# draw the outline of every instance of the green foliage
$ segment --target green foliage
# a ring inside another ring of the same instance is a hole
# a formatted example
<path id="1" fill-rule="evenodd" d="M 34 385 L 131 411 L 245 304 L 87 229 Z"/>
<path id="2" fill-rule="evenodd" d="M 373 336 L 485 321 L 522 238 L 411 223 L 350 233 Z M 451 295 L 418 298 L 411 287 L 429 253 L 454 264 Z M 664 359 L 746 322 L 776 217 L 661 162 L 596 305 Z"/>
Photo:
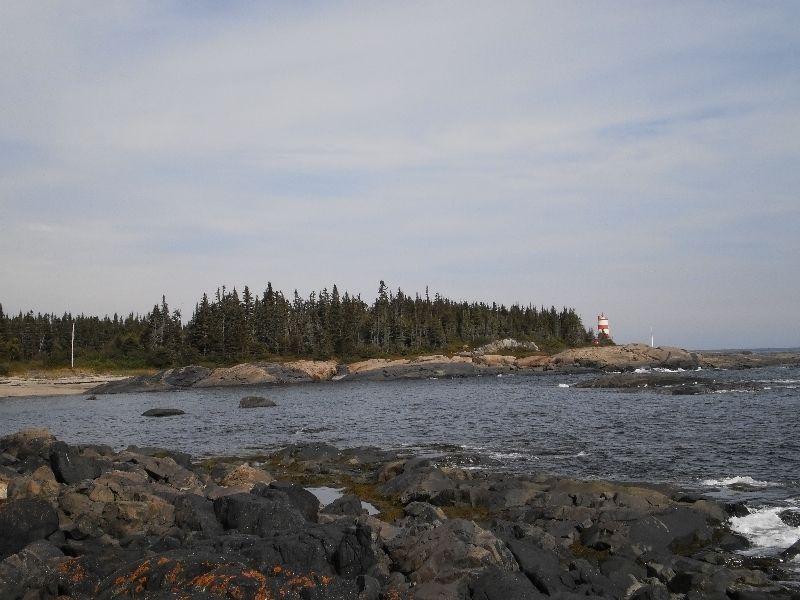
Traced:
<path id="1" fill-rule="evenodd" d="M 584 344 L 593 337 L 574 310 L 477 302 L 454 301 L 438 295 L 411 296 L 398 289 L 394 292 L 381 280 L 375 301 L 371 304 L 332 285 L 303 299 L 296 290 L 289 298 L 269 284 L 259 297 L 246 286 L 241 296 L 235 288 L 229 292 L 223 285 L 211 298 L 205 293 L 197 304 L 188 323 L 183 325 L 179 311 L 170 311 L 165 296 L 145 315 L 102 317 L 65 314 L 61 316 L 26 313 L 10 317 L 0 311 L 0 361 L 36 362 L 49 367 L 68 365 L 72 322 L 76 325 L 75 356 L 77 366 L 101 368 L 105 365 L 135 369 L 194 363 L 213 365 L 282 357 L 352 360 L 378 356 L 417 355 L 427 353 L 451 353 L 504 337 L 535 342 L 549 353 Z"/>
<path id="2" fill-rule="evenodd" d="M 6 376 L 10 374 L 10 367 L 8 364 L 4 363 L 0 363 L 0 376 Z"/>

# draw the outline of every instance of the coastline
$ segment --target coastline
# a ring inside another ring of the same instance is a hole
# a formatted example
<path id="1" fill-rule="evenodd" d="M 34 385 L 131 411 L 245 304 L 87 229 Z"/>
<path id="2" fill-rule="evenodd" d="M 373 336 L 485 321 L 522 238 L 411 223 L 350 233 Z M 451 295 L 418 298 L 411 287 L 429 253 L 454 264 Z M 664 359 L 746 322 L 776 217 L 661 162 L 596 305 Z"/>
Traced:
<path id="1" fill-rule="evenodd" d="M 0 377 L 0 400 L 4 398 L 73 395 L 85 394 L 99 385 L 127 379 L 127 376 L 105 375 L 82 375 L 84 376 L 54 377 L 41 376 L 31 377 Z"/>
<path id="2" fill-rule="evenodd" d="M 766 366 L 800 364 L 800 352 L 753 353 L 748 351 L 731 351 L 698 353 L 672 347 L 649 347 L 642 343 L 617 346 L 576 348 L 551 356 L 539 353 L 520 357 L 514 355 L 462 353 L 455 355 L 430 355 L 411 358 L 373 358 L 351 363 L 341 363 L 336 360 L 304 360 L 243 363 L 228 367 L 212 368 L 194 365 L 168 369 L 149 375 L 122 376 L 118 375 L 46 376 L 0 378 L 0 397 L 44 396 L 157 391 L 219 387 L 244 387 L 252 385 L 280 385 L 327 381 L 380 381 L 487 376 L 510 374 L 631 372 L 637 369 L 665 369 L 677 371 L 703 369 L 746 369 Z"/>
<path id="3" fill-rule="evenodd" d="M 525 476 L 467 470 L 448 464 L 446 456 L 423 457 L 369 447 L 342 449 L 323 443 L 292 444 L 268 455 L 194 460 L 190 455 L 163 448 L 128 448 L 118 452 L 107 446 L 63 444 L 44 430 L 28 430 L 0 438 L 0 584 L 20 596 L 54 587 L 76 598 L 146 597 L 179 592 L 192 597 L 217 597 L 209 590 L 244 599 L 269 597 L 366 599 L 567 598 L 587 595 L 608 598 L 666 598 L 671 597 L 793 598 L 787 583 L 795 578 L 779 558 L 746 557 L 747 541 L 728 527 L 728 520 L 748 511 L 742 504 L 724 504 L 667 486 L 575 480 L 543 473 Z M 324 507 L 309 489 L 339 496 Z M 364 510 L 363 501 L 378 509 L 377 515 Z"/>

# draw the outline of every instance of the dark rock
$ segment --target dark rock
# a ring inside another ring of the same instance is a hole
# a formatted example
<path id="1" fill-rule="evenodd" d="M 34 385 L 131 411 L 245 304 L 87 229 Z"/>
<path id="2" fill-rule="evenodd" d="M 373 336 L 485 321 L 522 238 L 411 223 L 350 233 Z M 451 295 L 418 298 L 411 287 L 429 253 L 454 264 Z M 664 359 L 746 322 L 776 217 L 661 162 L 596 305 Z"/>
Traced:
<path id="1" fill-rule="evenodd" d="M 414 468 L 407 463 L 402 473 L 383 484 L 380 488 L 381 493 L 388 495 L 395 495 L 399 497 L 401 503 L 407 504 L 413 501 L 429 502 L 436 505 L 447 505 L 455 496 L 456 482 L 450 479 L 440 468 L 430 466 Z"/>
<path id="2" fill-rule="evenodd" d="M 411 502 L 403 508 L 406 515 L 420 521 L 430 523 L 434 523 L 445 520 L 447 518 L 442 509 L 425 502 Z"/>
<path id="3" fill-rule="evenodd" d="M 785 523 L 793 527 L 800 527 L 800 511 L 787 509 L 782 511 L 778 513 L 779 518 Z"/>
<path id="4" fill-rule="evenodd" d="M 368 575 L 359 575 L 356 579 L 356 583 L 358 587 L 359 595 L 359 600 L 380 600 L 381 584 L 377 579 Z"/>
<path id="5" fill-rule="evenodd" d="M 240 408 L 274 407 L 277 406 L 275 402 L 269 399 L 259 396 L 248 396 L 242 398 L 239 403 Z"/>
<path id="6" fill-rule="evenodd" d="M 301 486 L 287 482 L 276 481 L 269 484 L 269 488 L 280 491 L 286 495 L 292 504 L 302 512 L 306 517 L 310 521 L 316 522 L 321 506 L 317 497 L 312 493 Z M 253 489 L 251 493 L 259 495 L 259 491 L 260 485 L 256 485 Z"/>
<path id="7" fill-rule="evenodd" d="M 222 531 L 222 527 L 216 518 L 212 502 L 201 496 L 193 494 L 188 494 L 178 498 L 175 502 L 175 524 L 182 528 L 194 531 L 201 531 L 210 534 L 215 534 Z"/>
<path id="8" fill-rule="evenodd" d="M 630 596 L 630 600 L 670 600 L 670 593 L 666 586 L 659 584 L 648 584 L 640 587 Z"/>
<path id="9" fill-rule="evenodd" d="M 561 580 L 561 570 L 558 558 L 553 552 L 540 547 L 530 540 L 522 539 L 507 540 L 507 544 L 522 571 L 541 592 L 551 595 L 566 588 Z"/>
<path id="10" fill-rule="evenodd" d="M 637 546 L 641 552 L 664 549 L 676 545 L 688 547 L 701 541 L 711 539 L 711 529 L 704 514 L 697 512 L 688 507 L 677 506 L 638 520 L 631 524 L 629 536 L 631 544 Z"/>
<path id="11" fill-rule="evenodd" d="M 361 501 L 358 497 L 352 494 L 345 494 L 322 509 L 322 513 L 333 515 L 344 515 L 357 516 L 366 510 L 362 506 Z"/>
<path id="12" fill-rule="evenodd" d="M 185 412 L 179 409 L 165 408 L 153 408 L 155 409 L 150 409 L 141 414 L 142 416 L 149 417 L 161 417 L 181 415 L 185 414 Z"/>
<path id="13" fill-rule="evenodd" d="M 289 568 L 267 569 L 263 573 L 253 569 L 242 557 L 218 555 L 214 553 L 179 550 L 134 560 L 100 580 L 92 597 L 102 600 L 124 597 L 139 598 L 170 598 L 174 597 L 201 598 L 302 598 L 308 600 L 357 600 L 358 588 L 356 581 L 311 571 L 301 572 Z"/>
<path id="14" fill-rule="evenodd" d="M 84 457 L 79 454 L 77 448 L 69 446 L 63 442 L 56 442 L 51 446 L 50 461 L 53 471 L 59 483 L 74 484 L 84 480 L 91 480 L 97 478 L 109 467 L 95 459 Z"/>
<path id="15" fill-rule="evenodd" d="M 474 581 L 470 586 L 472 600 L 523 600 L 541 598 L 545 598 L 524 574 L 518 572 L 510 573 L 495 569 L 489 569 Z"/>
<path id="16" fill-rule="evenodd" d="M 0 559 L 20 551 L 27 545 L 32 542 L 43 539 L 56 531 L 59 525 L 58 516 L 54 508 L 44 500 L 35 498 L 29 499 L 6 500 L 0 503 Z"/>
<path id="17" fill-rule="evenodd" d="M 235 494 L 218 498 L 214 502 L 214 511 L 218 519 L 225 529 L 235 529 L 243 533 L 250 533 L 263 536 L 282 530 L 296 530 L 301 529 L 306 521 L 305 516 L 290 502 L 289 497 L 273 489 L 275 494 L 271 499 L 251 494 Z"/>
<path id="18" fill-rule="evenodd" d="M 179 489 L 186 489 L 196 486 L 198 482 L 194 473 L 176 463 L 172 458 L 168 457 L 139 456 L 130 461 L 135 464 L 140 465 L 151 478 L 155 481 L 170 485 Z"/>
<path id="19" fill-rule="evenodd" d="M 148 446 L 143 447 L 131 445 L 126 448 L 126 451 L 135 454 L 139 454 L 158 458 L 169 457 L 179 465 L 186 469 L 191 469 L 191 455 L 187 453 L 171 450 L 165 448 Z"/>
<path id="20" fill-rule="evenodd" d="M 434 527 L 413 527 L 401 529 L 398 534 L 386 541 L 386 547 L 396 569 L 409 575 L 410 580 L 415 584 L 430 582 L 447 583 L 461 579 L 483 568 L 494 566 L 502 570 L 511 572 L 518 569 L 517 563 L 506 545 L 489 531 L 483 529 L 473 522 L 460 519 L 449 519 Z"/>
<path id="21" fill-rule="evenodd" d="M 332 460 L 339 458 L 340 452 L 338 448 L 329 444 L 321 442 L 311 442 L 313 443 L 296 444 L 290 445 L 275 454 L 285 460 L 292 460 L 300 462 L 318 462 Z"/>
<path id="22" fill-rule="evenodd" d="M 729 516 L 734 517 L 743 517 L 751 514 L 747 506 L 744 502 L 733 502 L 731 503 L 726 503 L 724 507 L 725 511 Z"/>
<path id="23" fill-rule="evenodd" d="M 194 365 L 190 365 L 185 367 L 168 370 L 162 377 L 163 382 L 170 386 L 181 388 L 187 388 L 206 378 L 211 372 L 209 368 Z"/>
<path id="24" fill-rule="evenodd" d="M 780 554 L 781 559 L 786 561 L 794 559 L 796 556 L 800 555 L 800 539 L 799 539 Z"/>

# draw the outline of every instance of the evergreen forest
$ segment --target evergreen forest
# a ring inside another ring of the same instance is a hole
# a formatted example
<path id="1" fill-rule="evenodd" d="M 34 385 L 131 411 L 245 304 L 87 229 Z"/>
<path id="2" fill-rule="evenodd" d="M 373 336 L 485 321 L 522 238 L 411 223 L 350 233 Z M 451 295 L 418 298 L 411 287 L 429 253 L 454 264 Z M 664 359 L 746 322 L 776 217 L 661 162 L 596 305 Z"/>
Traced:
<path id="1" fill-rule="evenodd" d="M 454 352 L 508 336 L 521 341 L 535 341 L 543 350 L 552 352 L 589 343 L 594 333 L 586 330 L 574 309 L 457 301 L 437 295 L 408 295 L 399 289 L 391 292 L 381 280 L 375 300 L 369 303 L 356 294 L 341 293 L 336 285 L 302 298 L 296 290 L 290 297 L 272 287 L 270 282 L 259 296 L 245 286 L 241 292 L 223 286 L 210 297 L 204 293 L 187 322 L 178 310 L 171 310 L 165 297 L 146 314 L 102 316 L 62 314 L 4 313 L 0 304 L 0 370 L 8 371 L 10 365 L 29 365 L 53 368 L 70 366 L 71 325 L 75 324 L 75 367 L 104 368 L 160 368 L 189 364 L 225 365 L 240 362 L 286 358 L 337 358 L 344 361 L 360 358 Z"/>

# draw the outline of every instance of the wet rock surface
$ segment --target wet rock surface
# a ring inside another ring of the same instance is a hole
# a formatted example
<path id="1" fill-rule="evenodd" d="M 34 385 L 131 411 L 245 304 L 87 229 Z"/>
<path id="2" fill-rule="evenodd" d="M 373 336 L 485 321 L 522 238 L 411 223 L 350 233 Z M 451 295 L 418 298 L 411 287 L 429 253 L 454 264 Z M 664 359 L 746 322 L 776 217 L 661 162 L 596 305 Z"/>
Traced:
<path id="1" fill-rule="evenodd" d="M 699 375 L 694 372 L 665 373 L 661 372 L 652 372 L 648 373 L 617 373 L 599 376 L 576 384 L 575 388 L 635 390 L 649 389 L 658 393 L 670 395 L 694 395 L 733 390 L 739 391 L 749 391 L 761 388 L 764 384 L 748 381 L 740 381 L 733 383 L 729 381 L 718 381 L 709 376 Z"/>
<path id="2" fill-rule="evenodd" d="M 415 457 L 369 447 L 342 450 L 326 444 L 295 444 L 269 456 L 196 460 L 158 448 L 129 448 L 118 452 L 107 446 L 70 446 L 42 430 L 29 430 L 0 439 L 8 499 L 0 499 L 0 599 L 96 598 L 366 599 L 446 599 L 600 598 L 677 600 L 798 597 L 785 583 L 792 577 L 779 559 L 751 559 L 733 552 L 747 543 L 725 527 L 729 507 L 666 489 L 597 481 L 584 482 L 544 475 L 516 476 L 458 469 L 439 457 Z M 325 508 L 305 487 L 328 486 L 344 490 L 343 496 Z M 373 517 L 361 509 L 361 500 L 374 504 L 381 512 Z M 783 556 L 786 561 L 800 552 L 793 545 Z"/>
<path id="3" fill-rule="evenodd" d="M 273 407 L 277 406 L 274 401 L 261 396 L 246 396 L 241 399 L 239 403 L 239 408 L 250 408 Z"/>
<path id="4" fill-rule="evenodd" d="M 183 410 L 171 408 L 154 408 L 146 411 L 142 413 L 142 416 L 147 417 L 158 417 L 177 416 L 185 414 Z"/>

